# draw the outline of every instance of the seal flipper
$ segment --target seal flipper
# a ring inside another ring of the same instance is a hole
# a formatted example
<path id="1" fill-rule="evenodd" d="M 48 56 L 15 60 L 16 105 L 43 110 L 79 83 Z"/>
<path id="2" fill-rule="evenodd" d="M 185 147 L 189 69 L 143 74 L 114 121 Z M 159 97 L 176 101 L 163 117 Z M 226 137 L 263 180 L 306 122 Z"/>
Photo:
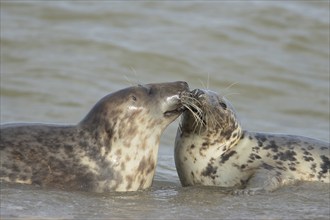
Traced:
<path id="1" fill-rule="evenodd" d="M 286 185 L 292 183 L 296 181 L 285 173 L 275 169 L 271 170 L 270 170 L 266 168 L 259 168 L 255 173 L 249 180 L 245 189 L 240 189 L 234 190 L 232 194 L 235 195 L 254 195 L 258 194 L 271 192 L 275 190 L 284 185 Z"/>

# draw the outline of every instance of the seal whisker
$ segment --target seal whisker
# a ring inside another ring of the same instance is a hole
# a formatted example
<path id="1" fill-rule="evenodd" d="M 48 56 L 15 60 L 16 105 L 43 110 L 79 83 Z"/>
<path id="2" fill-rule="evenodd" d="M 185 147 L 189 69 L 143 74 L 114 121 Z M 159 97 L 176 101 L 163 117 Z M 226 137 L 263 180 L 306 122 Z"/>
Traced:
<path id="1" fill-rule="evenodd" d="M 129 66 L 130 71 L 133 73 L 136 80 L 136 83 L 132 84 L 135 85 L 139 85 L 143 84 L 140 80 L 138 76 L 137 72 L 135 68 L 131 66 Z"/>
<path id="2" fill-rule="evenodd" d="M 220 93 L 222 93 L 227 90 L 228 90 L 235 85 L 239 84 L 239 82 L 235 82 L 233 83 L 232 83 L 228 86 L 223 89 Z"/>
<path id="3" fill-rule="evenodd" d="M 183 102 L 187 104 L 191 104 L 195 102 L 201 105 L 202 104 L 197 98 L 184 94 L 182 94 L 181 98 Z"/>
<path id="4" fill-rule="evenodd" d="M 191 106 L 199 112 L 202 112 L 201 108 L 198 105 L 202 106 L 202 103 L 195 97 L 191 97 L 193 96 L 183 94 L 181 102 Z"/>
<path id="5" fill-rule="evenodd" d="M 210 78 L 210 74 L 208 72 L 207 85 L 206 89 L 209 89 L 209 84 L 210 80 L 209 82 Z"/>
<path id="6" fill-rule="evenodd" d="M 193 103 L 190 103 L 190 105 L 189 105 L 185 103 L 183 103 L 183 106 L 191 113 L 194 118 L 193 127 L 193 132 L 196 132 L 196 129 L 199 127 L 205 126 L 205 122 L 203 121 L 201 117 L 203 113 L 201 109 L 197 106 L 196 107 Z M 197 109 L 197 113 L 192 109 L 191 108 L 192 106 L 195 109 Z M 193 104 L 193 106 L 191 105 Z"/>
<path id="7" fill-rule="evenodd" d="M 134 86 L 135 84 L 128 78 L 126 74 L 125 73 L 124 77 L 126 81 L 129 85 L 130 86 Z"/>
<path id="8" fill-rule="evenodd" d="M 203 122 L 200 117 L 200 115 L 196 113 L 196 112 L 191 109 L 191 106 L 184 104 L 182 105 L 189 110 L 193 116 L 195 120 L 194 122 L 196 123 L 196 127 L 200 124 L 198 123 L 203 123 Z"/>
<path id="9" fill-rule="evenodd" d="M 199 80 L 200 83 L 202 87 L 203 88 L 207 89 L 207 88 L 202 80 Z"/>
<path id="10" fill-rule="evenodd" d="M 209 89 L 210 79 L 210 74 L 208 71 L 207 76 L 206 87 L 203 81 L 199 79 L 199 81 L 202 87 L 203 88 L 207 90 Z"/>

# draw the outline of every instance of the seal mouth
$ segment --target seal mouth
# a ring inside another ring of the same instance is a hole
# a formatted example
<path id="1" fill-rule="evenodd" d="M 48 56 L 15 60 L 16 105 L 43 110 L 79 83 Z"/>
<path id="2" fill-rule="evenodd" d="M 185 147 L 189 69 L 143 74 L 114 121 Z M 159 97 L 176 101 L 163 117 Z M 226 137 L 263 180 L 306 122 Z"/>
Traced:
<path id="1" fill-rule="evenodd" d="M 184 106 L 180 105 L 181 106 L 177 106 L 175 109 L 171 110 L 165 112 L 164 115 L 166 117 L 170 117 L 172 116 L 181 114 L 182 112 L 186 110 L 186 108 Z"/>
<path id="2" fill-rule="evenodd" d="M 164 112 L 164 117 L 170 117 L 177 116 L 184 112 L 186 109 L 186 108 L 182 102 L 182 96 L 188 91 L 180 91 L 179 93 L 173 96 L 167 98 L 169 104 L 170 103 L 171 103 L 171 106 L 167 108 L 171 109 Z"/>

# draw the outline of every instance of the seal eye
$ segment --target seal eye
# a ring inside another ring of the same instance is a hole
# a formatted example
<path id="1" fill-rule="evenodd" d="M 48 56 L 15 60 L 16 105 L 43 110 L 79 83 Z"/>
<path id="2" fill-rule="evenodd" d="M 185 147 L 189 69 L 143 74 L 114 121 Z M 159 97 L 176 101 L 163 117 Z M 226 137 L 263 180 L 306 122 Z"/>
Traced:
<path id="1" fill-rule="evenodd" d="M 137 100 L 136 96 L 132 95 L 131 97 L 133 101 L 137 101 Z"/>
<path id="2" fill-rule="evenodd" d="M 225 110 L 227 109 L 227 105 L 223 102 L 219 102 L 220 106 Z"/>

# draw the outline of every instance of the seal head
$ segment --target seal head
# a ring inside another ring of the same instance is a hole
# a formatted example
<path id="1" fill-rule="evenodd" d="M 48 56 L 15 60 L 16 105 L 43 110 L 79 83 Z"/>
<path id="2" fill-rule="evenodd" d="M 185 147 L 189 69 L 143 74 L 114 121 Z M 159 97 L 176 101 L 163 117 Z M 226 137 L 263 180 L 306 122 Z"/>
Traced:
<path id="1" fill-rule="evenodd" d="M 221 147 L 217 150 L 221 154 L 227 150 L 238 141 L 242 133 L 242 129 L 234 108 L 226 98 L 220 96 L 216 93 L 209 90 L 196 89 L 189 93 L 184 93 L 182 96 L 182 102 L 186 109 L 182 115 L 179 130 L 178 135 L 183 136 L 203 136 L 203 141 L 202 145 L 207 146 L 216 144 Z"/>

